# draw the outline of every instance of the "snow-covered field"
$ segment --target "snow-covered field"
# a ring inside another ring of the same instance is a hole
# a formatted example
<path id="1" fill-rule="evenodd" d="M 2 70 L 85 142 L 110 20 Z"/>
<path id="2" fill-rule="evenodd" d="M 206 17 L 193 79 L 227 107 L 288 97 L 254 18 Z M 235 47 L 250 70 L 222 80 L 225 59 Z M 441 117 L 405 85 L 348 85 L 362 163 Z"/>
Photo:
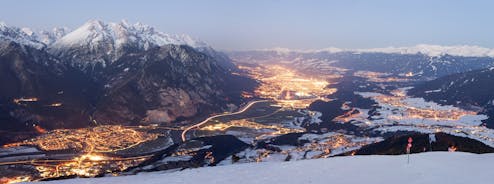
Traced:
<path id="1" fill-rule="evenodd" d="M 422 98 L 415 98 L 406 96 L 406 87 L 392 92 L 392 95 L 386 95 L 378 93 L 368 92 L 354 92 L 363 97 L 372 99 L 378 103 L 378 107 L 373 115 L 368 115 L 369 109 L 361 109 L 357 108 L 361 113 L 343 119 L 343 122 L 351 122 L 356 125 L 384 133 L 386 132 L 409 131 L 428 133 L 442 132 L 457 136 L 466 137 L 477 140 L 494 148 L 494 130 L 481 125 L 483 120 L 489 118 L 485 115 L 479 114 L 476 112 L 464 110 L 450 105 L 441 105 L 434 102 L 430 102 L 426 101 Z"/>
<path id="2" fill-rule="evenodd" d="M 194 183 L 209 184 L 234 183 L 238 184 L 259 183 L 275 183 L 292 184 L 311 183 L 315 184 L 340 183 L 349 183 L 353 184 L 374 183 L 384 184 L 388 183 L 411 184 L 433 183 L 462 184 L 468 183 L 483 184 L 490 184 L 494 182 L 492 174 L 494 159 L 494 154 L 475 154 L 456 152 L 427 152 L 429 153 L 414 154 L 410 155 L 410 164 L 407 164 L 407 155 L 391 156 L 356 156 L 338 157 L 290 162 L 277 162 L 255 163 L 222 166 L 193 169 L 169 173 L 155 172 L 129 176 L 109 177 L 85 179 L 74 179 L 45 182 L 49 183 L 85 184 L 128 183 L 156 184 L 167 183 Z"/>

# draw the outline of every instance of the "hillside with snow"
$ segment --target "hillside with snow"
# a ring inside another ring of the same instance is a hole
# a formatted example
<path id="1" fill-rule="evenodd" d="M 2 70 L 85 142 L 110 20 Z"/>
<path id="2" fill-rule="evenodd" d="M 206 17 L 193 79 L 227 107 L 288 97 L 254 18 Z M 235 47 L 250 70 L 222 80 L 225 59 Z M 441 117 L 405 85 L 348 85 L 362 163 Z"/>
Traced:
<path id="1" fill-rule="evenodd" d="M 259 183 L 279 183 L 290 184 L 311 183 L 315 184 L 338 183 L 360 184 L 367 183 L 397 183 L 404 184 L 427 183 L 436 183 L 461 184 L 468 183 L 485 184 L 492 183 L 492 174 L 494 154 L 476 154 L 456 152 L 430 152 L 410 155 L 410 164 L 407 164 L 407 155 L 389 156 L 356 156 L 338 157 L 290 162 L 253 163 L 191 169 L 168 173 L 158 172 L 146 173 L 130 176 L 108 177 L 86 179 L 82 178 L 56 181 L 44 182 L 49 184 L 54 183 L 70 184 L 133 183 L 157 184 L 162 183 L 198 183 L 204 184 L 229 183 L 244 184 Z"/>

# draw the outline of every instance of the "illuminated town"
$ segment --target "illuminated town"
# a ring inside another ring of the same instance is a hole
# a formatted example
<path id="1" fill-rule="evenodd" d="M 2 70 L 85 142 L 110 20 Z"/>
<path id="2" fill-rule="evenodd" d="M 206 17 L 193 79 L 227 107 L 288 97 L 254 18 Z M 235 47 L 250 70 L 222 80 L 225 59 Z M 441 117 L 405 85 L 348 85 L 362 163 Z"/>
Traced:
<path id="1" fill-rule="evenodd" d="M 353 108 L 359 113 L 350 113 L 341 116 L 335 119 L 343 123 L 350 123 L 382 132 L 411 131 L 427 133 L 431 133 L 444 132 L 453 135 L 471 138 L 482 142 L 488 145 L 494 146 L 494 131 L 482 125 L 482 121 L 488 118 L 484 115 L 478 115 L 478 112 L 465 110 L 451 106 L 445 106 L 432 102 L 427 102 L 421 98 L 413 98 L 405 95 L 407 89 L 405 88 L 392 91 L 392 95 L 386 95 L 378 93 L 366 92 L 357 92 L 355 93 L 364 97 L 374 99 L 378 104 L 376 109 L 377 115 L 368 114 L 369 109 Z"/>
<path id="2" fill-rule="evenodd" d="M 51 131 L 32 139 L 16 143 L 7 144 L 3 147 L 30 146 L 35 146 L 45 151 L 66 150 L 89 153 L 95 153 L 114 152 L 130 148 L 144 142 L 156 139 L 160 135 L 158 134 L 148 133 L 130 128 L 126 128 L 122 126 L 117 126 L 105 125 L 103 126 L 99 126 L 87 128 L 75 129 L 59 129 Z"/>
<path id="3" fill-rule="evenodd" d="M 34 164 L 39 173 L 40 178 L 56 178 L 64 176 L 69 176 L 76 175 L 82 177 L 94 177 L 105 173 L 109 173 L 118 174 L 118 172 L 123 171 L 128 168 L 136 165 L 146 160 L 150 156 L 128 158 L 108 157 L 103 155 L 95 154 L 84 154 L 69 161 L 63 162 L 59 164 L 51 164 L 47 163 L 39 164 Z"/>
<path id="4" fill-rule="evenodd" d="M 17 176 L 10 178 L 4 178 L 5 183 L 11 183 L 68 176 L 91 177 L 107 173 L 111 173 L 116 174 L 128 168 L 136 165 L 148 159 L 151 156 L 125 157 L 117 157 L 104 154 L 107 153 L 115 153 L 119 151 L 129 149 L 142 143 L 156 139 L 160 134 L 146 132 L 146 127 L 140 128 L 129 128 L 117 125 L 103 125 L 94 127 L 77 129 L 60 129 L 49 131 L 35 138 L 16 143 L 7 144 L 2 147 L 7 148 L 13 148 L 21 146 L 34 146 L 44 151 L 50 152 L 59 151 L 69 151 L 67 155 L 74 155 L 74 157 L 69 159 L 40 159 L 0 163 L 0 165 L 25 164 L 34 166 L 37 174 L 26 177 Z"/>
<path id="5" fill-rule="evenodd" d="M 254 91 L 258 97 L 272 99 L 276 100 L 278 104 L 284 107 L 288 107 L 301 109 L 307 107 L 316 100 L 322 100 L 327 101 L 326 96 L 336 92 L 337 88 L 331 88 L 329 80 L 334 80 L 338 78 L 338 75 L 330 75 L 312 76 L 304 74 L 280 65 L 264 65 L 255 67 L 239 66 L 239 68 L 247 71 L 251 77 L 261 82 L 260 86 Z"/>

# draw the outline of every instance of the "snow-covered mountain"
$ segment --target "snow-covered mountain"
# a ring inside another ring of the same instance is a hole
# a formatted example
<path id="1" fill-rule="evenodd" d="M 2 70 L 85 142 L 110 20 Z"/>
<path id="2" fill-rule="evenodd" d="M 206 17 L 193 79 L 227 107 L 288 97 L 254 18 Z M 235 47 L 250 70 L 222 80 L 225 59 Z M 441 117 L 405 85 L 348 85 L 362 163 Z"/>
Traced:
<path id="1" fill-rule="evenodd" d="M 34 32 L 33 33 L 30 29 L 24 28 L 20 28 L 8 26 L 8 25 L 2 22 L 0 22 L 0 39 L 3 40 L 12 41 L 18 43 L 22 45 L 26 45 L 34 48 L 41 49 L 45 48 L 46 46 L 45 44 L 40 41 L 35 39 Z"/>
<path id="2" fill-rule="evenodd" d="M 494 49 L 477 46 L 467 45 L 461 45 L 445 46 L 437 45 L 419 44 L 419 45 L 408 47 L 389 47 L 383 48 L 361 49 L 356 49 L 355 52 L 370 52 L 385 53 L 408 54 L 419 54 L 419 53 L 434 57 L 446 55 L 458 56 L 469 57 L 494 57 Z"/>
<path id="3" fill-rule="evenodd" d="M 343 48 L 331 47 L 320 49 L 311 49 L 307 50 L 293 49 L 283 48 L 279 47 L 267 49 L 260 49 L 254 51 L 268 51 L 275 52 L 280 55 L 284 55 L 292 53 L 317 53 L 321 52 L 336 53 L 342 52 L 363 53 L 377 53 L 400 54 L 421 54 L 433 57 L 441 56 L 446 55 L 456 56 L 471 57 L 494 57 L 494 48 L 488 48 L 472 45 L 455 45 L 447 46 L 427 44 L 417 44 L 419 45 L 404 47 L 387 47 L 377 48 L 355 49 L 349 49 Z"/>
<path id="4" fill-rule="evenodd" d="M 328 68 L 335 67 L 357 71 L 367 71 L 387 73 L 398 76 L 412 73 L 415 78 L 428 79 L 435 78 L 451 74 L 464 72 L 494 66 L 494 58 L 481 55 L 477 56 L 461 56 L 447 54 L 443 55 L 439 54 L 432 50 L 436 54 L 430 55 L 425 54 L 418 49 L 411 49 L 410 51 L 398 52 L 399 49 L 394 52 L 379 49 L 354 51 L 333 48 L 329 50 L 305 51 L 296 51 L 280 49 L 272 50 L 236 51 L 227 53 L 234 60 L 243 63 L 254 63 L 279 62 L 288 64 L 297 68 L 308 68 L 309 66 L 326 67 Z M 418 51 L 413 53 L 411 50 Z M 464 52 L 469 53 L 465 50 Z"/>
<path id="5" fill-rule="evenodd" d="M 99 63 L 105 66 L 117 60 L 123 55 L 128 52 L 136 52 L 145 51 L 157 46 L 163 46 L 168 44 L 179 45 L 187 45 L 196 48 L 210 47 L 206 43 L 192 38 L 187 35 L 173 35 L 161 32 L 150 26 L 140 23 L 130 24 L 126 21 L 122 21 L 118 23 L 108 23 L 97 20 L 92 20 L 87 22 L 80 27 L 62 37 L 49 46 L 49 52 L 62 58 L 70 59 L 78 65 L 96 64 Z"/>
<path id="6" fill-rule="evenodd" d="M 429 153 L 414 154 L 410 155 L 410 164 L 407 164 L 407 155 L 389 156 L 354 156 L 287 162 L 255 163 L 193 169 L 169 173 L 157 172 L 128 176 L 93 178 L 83 178 L 42 182 L 41 183 L 93 184 L 106 183 L 143 183 L 147 184 L 172 183 L 200 183 L 204 184 L 225 183 L 252 184 L 257 183 L 281 183 L 288 184 L 311 183 L 315 184 L 340 183 L 356 184 L 361 183 L 400 183 L 404 184 L 427 183 L 437 183 L 460 184 L 466 183 L 487 184 L 492 183 L 492 163 L 494 159 L 494 154 L 476 154 L 457 152 L 427 152 Z"/>
<path id="7" fill-rule="evenodd" d="M 70 59 L 73 64 L 81 66 L 92 65 L 99 63 L 104 66 L 116 60 L 127 52 L 134 52 L 145 51 L 157 46 L 162 46 L 170 44 L 175 45 L 187 45 L 196 49 L 210 53 L 217 54 L 209 45 L 204 42 L 184 34 L 169 34 L 156 30 L 154 27 L 140 23 L 131 24 L 124 20 L 117 23 L 109 22 L 105 22 L 98 20 L 91 20 L 71 32 L 69 28 L 63 27 L 57 27 L 50 30 L 35 31 L 29 28 L 19 28 L 0 22 L 0 39 L 12 40 L 18 43 L 39 49 L 47 49 L 50 53 L 63 59 Z"/>
<path id="8" fill-rule="evenodd" d="M 66 27 L 56 27 L 49 31 L 44 30 L 39 32 L 34 32 L 35 39 L 47 45 L 50 45 L 60 39 L 64 36 L 70 32 L 70 29 Z"/>
<path id="9" fill-rule="evenodd" d="M 86 126 L 91 119 L 109 124 L 148 123 L 174 122 L 178 117 L 184 118 L 223 110 L 230 101 L 224 99 L 233 99 L 238 102 L 240 97 L 240 89 L 232 89 L 230 82 L 241 77 L 232 75 L 229 71 L 232 64 L 228 57 L 216 51 L 203 42 L 186 35 L 171 35 L 156 30 L 152 27 L 138 23 L 132 25 L 124 21 L 117 23 L 109 23 L 93 20 L 69 33 L 67 28 L 56 28 L 51 31 L 37 32 L 27 28 L 18 28 L 0 24 L 0 86 L 9 86 L 8 90 L 0 90 L 0 104 L 9 104 L 0 106 L 0 124 L 6 124 L 10 127 L 23 125 L 19 130 L 32 128 L 30 122 L 34 122 L 48 129 Z M 39 100 L 32 107 L 13 103 L 15 98 L 34 97 Z M 59 104 L 55 110 L 45 111 L 52 103 Z M 75 114 L 80 114 L 79 119 L 69 119 Z M 252 81 L 242 77 L 242 81 Z M 1 126 L 0 130 L 4 130 L 5 126 Z"/>
<path id="10" fill-rule="evenodd" d="M 150 26 L 140 23 L 131 24 L 126 21 L 122 21 L 118 23 L 106 23 L 99 20 L 90 20 L 81 26 L 55 42 L 52 47 L 55 48 L 68 47 L 83 46 L 87 45 L 88 46 L 97 47 L 98 44 L 106 43 L 118 48 L 122 47 L 128 44 L 137 44 L 139 48 L 147 49 L 154 45 L 162 46 L 167 44 L 182 45 L 188 45 L 192 47 L 207 47 L 208 45 L 201 41 L 194 39 L 187 35 L 174 35 L 161 32 Z"/>

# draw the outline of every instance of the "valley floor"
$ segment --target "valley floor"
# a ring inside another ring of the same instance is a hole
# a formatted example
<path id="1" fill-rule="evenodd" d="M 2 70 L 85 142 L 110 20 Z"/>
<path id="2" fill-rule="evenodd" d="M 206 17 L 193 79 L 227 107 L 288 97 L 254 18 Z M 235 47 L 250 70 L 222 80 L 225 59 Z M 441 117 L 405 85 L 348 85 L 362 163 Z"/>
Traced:
<path id="1" fill-rule="evenodd" d="M 290 162 L 275 162 L 253 163 L 191 169 L 168 173 L 157 172 L 151 173 L 142 173 L 138 175 L 130 176 L 62 180 L 47 182 L 46 183 L 92 184 L 111 183 L 145 183 L 149 184 L 170 183 L 199 183 L 203 184 L 232 183 L 242 184 L 257 183 L 279 183 L 288 184 L 311 183 L 315 184 L 324 183 L 349 183 L 353 184 L 372 183 L 384 184 L 389 183 L 411 184 L 428 183 L 440 183 L 457 184 L 472 183 L 480 184 L 493 182 L 492 169 L 494 169 L 494 154 L 476 154 L 456 152 L 427 152 L 429 153 L 414 154 L 410 155 L 410 164 L 407 164 L 407 155 L 387 156 L 356 156 L 338 157 Z"/>

